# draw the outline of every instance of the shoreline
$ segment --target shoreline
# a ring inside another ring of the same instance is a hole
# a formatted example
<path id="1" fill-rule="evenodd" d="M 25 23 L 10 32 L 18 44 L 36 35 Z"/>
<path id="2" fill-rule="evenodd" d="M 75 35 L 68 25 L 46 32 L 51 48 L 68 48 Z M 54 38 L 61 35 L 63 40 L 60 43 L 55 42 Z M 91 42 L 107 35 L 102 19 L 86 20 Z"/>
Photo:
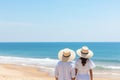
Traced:
<path id="1" fill-rule="evenodd" d="M 55 78 L 54 77 L 49 75 L 49 73 L 45 72 L 43 72 L 43 71 L 39 69 L 34 67 L 24 66 L 17 65 L 11 64 L 0 64 L 0 80 L 55 80 Z M 109 77 L 111 78 L 101 76 L 100 78 L 100 75 L 98 76 L 95 75 L 94 78 L 94 80 L 117 80 L 115 79 L 119 80 L 120 78 L 119 76 L 119 78 Z"/>

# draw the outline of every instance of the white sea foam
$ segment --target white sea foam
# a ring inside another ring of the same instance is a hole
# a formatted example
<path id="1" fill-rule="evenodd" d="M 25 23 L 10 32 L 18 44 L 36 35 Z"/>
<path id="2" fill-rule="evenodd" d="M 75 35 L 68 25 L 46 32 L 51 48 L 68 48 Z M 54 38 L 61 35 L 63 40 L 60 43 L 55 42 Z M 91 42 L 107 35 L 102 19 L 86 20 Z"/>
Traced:
<path id="1" fill-rule="evenodd" d="M 115 70 L 120 70 L 120 66 L 114 65 L 115 64 L 111 65 L 100 65 L 98 64 L 96 68 L 96 69 L 100 69 L 100 70 L 104 69 Z"/>
<path id="2" fill-rule="evenodd" d="M 0 56 L 0 63 L 11 64 L 21 65 L 26 66 L 30 66 L 39 68 L 44 71 L 49 72 L 52 76 L 54 74 L 54 70 L 56 65 L 59 60 L 58 59 L 44 58 L 28 58 L 16 57 L 4 56 Z M 109 65 L 103 65 L 95 64 L 97 65 L 96 69 L 99 70 L 104 70 L 108 69 L 113 70 L 120 70 L 120 66 L 111 65 L 113 66 Z"/>
<path id="3" fill-rule="evenodd" d="M 4 56 L 0 56 L 0 63 L 1 63 L 5 64 L 3 63 L 8 64 L 13 64 L 26 66 L 30 66 L 39 68 L 44 71 L 48 72 L 52 74 L 54 74 L 54 69 L 58 61 L 57 59 L 43 58 L 38 59 L 40 58 L 28 58 L 14 57 L 6 56 L 8 57 Z"/>

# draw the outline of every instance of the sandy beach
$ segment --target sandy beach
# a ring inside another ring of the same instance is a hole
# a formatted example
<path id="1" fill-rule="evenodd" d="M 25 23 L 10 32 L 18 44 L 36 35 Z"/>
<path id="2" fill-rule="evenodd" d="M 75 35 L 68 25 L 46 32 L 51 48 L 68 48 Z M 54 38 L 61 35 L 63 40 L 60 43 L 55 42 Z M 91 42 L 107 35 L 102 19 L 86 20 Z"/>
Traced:
<path id="1" fill-rule="evenodd" d="M 49 76 L 49 74 L 45 72 L 43 72 L 36 68 L 23 66 L 8 64 L 0 64 L 0 80 L 55 80 L 53 76 Z M 103 78 L 99 77 L 95 77 L 94 75 L 94 80 L 116 80 L 115 78 L 105 78 L 101 77 Z M 119 77 L 119 79 L 116 79 L 119 80 L 120 79 Z"/>
<path id="2" fill-rule="evenodd" d="M 54 80 L 54 78 L 48 75 L 48 73 L 43 72 L 36 68 L 22 66 L 7 64 L 0 64 L 0 80 Z"/>

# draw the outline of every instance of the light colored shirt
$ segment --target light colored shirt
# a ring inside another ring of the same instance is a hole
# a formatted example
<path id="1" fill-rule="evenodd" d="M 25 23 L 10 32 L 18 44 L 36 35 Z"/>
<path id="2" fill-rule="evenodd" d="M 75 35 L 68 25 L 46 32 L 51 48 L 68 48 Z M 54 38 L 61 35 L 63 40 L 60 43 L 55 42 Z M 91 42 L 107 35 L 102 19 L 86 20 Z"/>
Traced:
<path id="1" fill-rule="evenodd" d="M 59 61 L 55 69 L 55 77 L 59 78 L 57 79 L 60 80 L 72 80 L 70 79 L 75 77 L 75 69 L 72 63 L 73 62 L 65 62 Z"/>
<path id="2" fill-rule="evenodd" d="M 77 72 L 76 80 L 90 80 L 89 77 L 89 73 L 88 75 L 89 70 L 94 68 L 95 66 L 94 62 L 91 60 L 90 59 L 88 60 L 87 61 L 84 67 L 83 64 L 82 66 L 81 59 L 77 59 L 77 61 L 75 63 L 75 67 L 78 71 Z"/>

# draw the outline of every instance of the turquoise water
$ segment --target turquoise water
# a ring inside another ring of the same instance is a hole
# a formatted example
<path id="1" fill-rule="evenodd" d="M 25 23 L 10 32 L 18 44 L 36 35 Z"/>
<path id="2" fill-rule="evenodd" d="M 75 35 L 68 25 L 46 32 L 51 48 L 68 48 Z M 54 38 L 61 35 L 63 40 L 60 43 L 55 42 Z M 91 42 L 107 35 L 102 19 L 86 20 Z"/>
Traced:
<path id="1" fill-rule="evenodd" d="M 9 63 L 23 65 L 27 65 L 39 67 L 44 68 L 48 68 L 45 70 L 50 70 L 48 69 L 54 70 L 54 68 L 58 60 L 57 56 L 58 52 L 60 49 L 69 48 L 74 50 L 75 51 L 85 45 L 89 47 L 94 53 L 94 55 L 92 59 L 95 63 L 98 66 L 94 69 L 101 70 L 102 68 L 102 70 L 106 69 L 111 70 L 119 70 L 120 68 L 120 43 L 118 42 L 41 42 L 37 43 L 0 43 L 0 63 Z M 76 60 L 78 57 L 77 55 Z"/>
<path id="2" fill-rule="evenodd" d="M 79 48 L 80 48 L 85 45 L 87 45 L 94 53 L 94 57 L 92 57 L 96 60 L 101 61 L 119 62 L 120 60 L 120 43 L 92 43 L 94 42 L 90 43 L 73 43 L 75 42 L 69 43 L 53 43 L 53 42 L 51 43 L 47 42 L 49 43 L 44 42 L 46 43 L 0 43 L 0 55 L 3 56 L 8 56 L 23 57 L 39 58 L 53 58 L 57 59 L 57 54 L 60 49 L 67 48 L 73 49 L 75 51 Z"/>

